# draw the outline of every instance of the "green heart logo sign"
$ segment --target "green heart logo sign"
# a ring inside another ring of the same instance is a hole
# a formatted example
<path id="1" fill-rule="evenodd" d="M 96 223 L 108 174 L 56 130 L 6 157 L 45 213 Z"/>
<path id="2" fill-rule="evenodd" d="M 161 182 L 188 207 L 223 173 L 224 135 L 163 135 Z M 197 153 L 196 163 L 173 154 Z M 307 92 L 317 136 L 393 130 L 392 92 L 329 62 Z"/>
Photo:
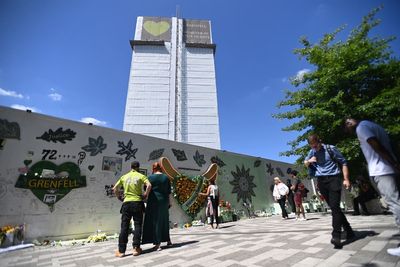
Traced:
<path id="1" fill-rule="evenodd" d="M 81 175 L 79 166 L 72 162 L 67 162 L 57 165 L 49 161 L 40 161 L 31 166 L 27 174 L 21 174 L 18 179 L 15 185 L 16 188 L 30 189 L 32 192 L 39 200 L 48 205 L 52 212 L 54 208 L 54 204 L 60 200 L 72 190 L 77 188 L 86 187 L 86 177 Z"/>
<path id="2" fill-rule="evenodd" d="M 143 27 L 147 32 L 153 36 L 157 37 L 168 31 L 170 27 L 170 23 L 169 23 L 166 21 L 154 22 L 156 21 L 145 21 L 143 25 Z"/>

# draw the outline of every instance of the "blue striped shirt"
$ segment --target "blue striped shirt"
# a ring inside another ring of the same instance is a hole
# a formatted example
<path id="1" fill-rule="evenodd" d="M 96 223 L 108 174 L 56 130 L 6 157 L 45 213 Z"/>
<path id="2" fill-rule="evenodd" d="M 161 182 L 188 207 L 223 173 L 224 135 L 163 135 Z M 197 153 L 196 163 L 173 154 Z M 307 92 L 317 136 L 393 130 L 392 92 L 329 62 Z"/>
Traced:
<path id="1" fill-rule="evenodd" d="M 340 174 L 341 171 L 336 161 L 342 165 L 347 165 L 347 161 L 335 146 L 322 144 L 321 149 L 318 151 L 311 149 L 308 154 L 305 160 L 309 160 L 310 158 L 314 156 L 317 158 L 317 162 L 311 164 L 316 168 L 315 177 L 324 176 L 331 176 Z M 328 151 L 327 147 L 328 145 L 332 152 L 334 158 L 336 162 L 331 158 Z"/>

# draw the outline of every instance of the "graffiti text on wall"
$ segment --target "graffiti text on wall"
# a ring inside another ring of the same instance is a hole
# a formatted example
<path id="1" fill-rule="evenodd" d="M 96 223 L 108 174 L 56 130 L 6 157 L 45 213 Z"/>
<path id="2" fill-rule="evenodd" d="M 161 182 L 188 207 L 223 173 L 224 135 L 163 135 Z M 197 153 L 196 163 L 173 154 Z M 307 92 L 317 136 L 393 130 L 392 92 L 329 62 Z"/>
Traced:
<path id="1" fill-rule="evenodd" d="M 44 140 L 48 142 L 52 142 L 56 143 L 57 142 L 66 143 L 66 141 L 71 141 L 74 137 L 75 139 L 76 132 L 73 131 L 69 129 L 67 129 L 64 131 L 63 132 L 62 127 L 61 127 L 54 131 L 50 129 L 46 132 L 41 135 L 41 136 L 35 138 Z"/>
<path id="2" fill-rule="evenodd" d="M 0 138 L 3 139 L 20 139 L 20 127 L 18 123 L 16 122 L 9 122 L 8 120 L 4 119 L 0 119 Z"/>
<path id="3" fill-rule="evenodd" d="M 86 176 L 81 176 L 79 166 L 72 162 L 67 162 L 57 165 L 49 161 L 39 161 L 30 167 L 28 172 L 19 176 L 15 186 L 17 188 L 29 189 L 39 200 L 48 205 L 52 212 L 54 208 L 54 204 L 60 200 L 73 189 L 82 187 L 86 187 Z"/>

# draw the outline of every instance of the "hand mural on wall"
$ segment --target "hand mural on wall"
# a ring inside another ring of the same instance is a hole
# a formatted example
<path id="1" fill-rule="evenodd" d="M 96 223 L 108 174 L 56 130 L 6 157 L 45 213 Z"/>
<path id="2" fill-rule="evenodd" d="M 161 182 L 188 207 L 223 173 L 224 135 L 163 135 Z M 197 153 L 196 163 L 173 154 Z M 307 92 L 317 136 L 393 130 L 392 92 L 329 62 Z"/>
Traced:
<path id="1" fill-rule="evenodd" d="M 195 217 L 202 207 L 206 199 L 206 196 L 202 196 L 197 193 L 201 192 L 205 193 L 207 189 L 210 180 L 215 180 L 218 172 L 218 168 L 216 164 L 211 164 L 205 173 L 201 175 L 194 176 L 190 176 L 180 173 L 175 169 L 167 158 L 164 157 L 159 160 L 165 173 L 169 178 L 172 184 L 173 191 L 173 195 L 181 207 L 186 213 L 189 216 L 193 218 Z"/>

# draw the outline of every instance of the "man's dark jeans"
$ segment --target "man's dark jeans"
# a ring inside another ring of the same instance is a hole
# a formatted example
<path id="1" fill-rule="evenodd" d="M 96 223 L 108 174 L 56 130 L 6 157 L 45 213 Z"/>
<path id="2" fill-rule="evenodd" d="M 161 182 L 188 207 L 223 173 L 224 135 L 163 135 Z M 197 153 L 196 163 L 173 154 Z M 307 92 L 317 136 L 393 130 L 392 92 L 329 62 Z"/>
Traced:
<path id="1" fill-rule="evenodd" d="M 346 232 L 352 232 L 352 229 L 345 216 L 340 208 L 341 193 L 342 185 L 342 178 L 339 176 L 327 176 L 325 177 L 318 177 L 318 186 L 321 193 L 324 197 L 332 212 L 332 225 L 333 229 L 332 233 L 332 237 L 336 238 L 340 238 L 342 226 Z"/>
<path id="2" fill-rule="evenodd" d="M 296 213 L 296 208 L 294 200 L 294 196 L 293 191 L 292 193 L 290 188 L 289 191 L 290 189 L 288 196 L 288 201 L 291 208 L 291 211 L 294 213 Z"/>
<path id="3" fill-rule="evenodd" d="M 140 247 L 141 238 L 142 232 L 143 214 L 144 208 L 144 203 L 141 201 L 134 201 L 130 202 L 125 202 L 123 203 L 120 211 L 121 215 L 121 229 L 119 237 L 119 253 L 125 253 L 128 240 L 129 232 L 129 227 L 131 219 L 133 218 L 134 223 L 133 244 L 132 242 L 133 247 Z"/>

